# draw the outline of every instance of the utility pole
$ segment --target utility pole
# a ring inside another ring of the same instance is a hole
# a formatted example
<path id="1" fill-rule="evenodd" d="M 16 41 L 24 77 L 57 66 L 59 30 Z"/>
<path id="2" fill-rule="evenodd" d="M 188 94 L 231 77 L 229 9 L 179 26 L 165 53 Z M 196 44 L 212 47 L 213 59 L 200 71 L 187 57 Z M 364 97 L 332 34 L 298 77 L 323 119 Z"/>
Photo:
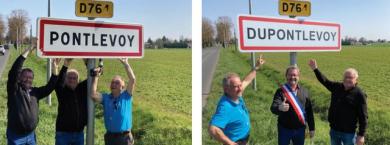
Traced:
<path id="1" fill-rule="evenodd" d="M 255 69 L 255 63 L 256 65 L 255 57 L 255 53 L 253 52 L 251 52 L 252 67 L 252 69 Z M 252 82 L 252 88 L 255 90 L 257 90 L 256 83 L 256 77 L 255 77 Z M 252 4 L 251 0 L 249 0 L 249 15 L 253 14 L 252 13 Z"/>
<path id="2" fill-rule="evenodd" d="M 47 82 L 49 81 L 52 73 L 51 70 L 51 61 L 52 61 L 49 57 L 47 60 L 47 72 L 46 70 L 47 74 Z M 52 105 L 51 100 L 51 95 L 50 93 L 47 97 L 46 101 L 49 106 L 50 106 Z M 50 17 L 50 0 L 48 0 L 48 17 Z"/>

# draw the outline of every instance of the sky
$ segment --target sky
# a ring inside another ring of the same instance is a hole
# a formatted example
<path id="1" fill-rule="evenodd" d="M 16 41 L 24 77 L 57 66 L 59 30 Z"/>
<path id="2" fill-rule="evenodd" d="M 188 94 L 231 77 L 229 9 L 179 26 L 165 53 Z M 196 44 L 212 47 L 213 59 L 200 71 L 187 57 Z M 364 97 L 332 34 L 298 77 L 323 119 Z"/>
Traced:
<path id="1" fill-rule="evenodd" d="M 311 0 L 311 16 L 307 17 L 298 17 L 307 20 L 341 23 L 341 29 L 342 39 L 346 36 L 355 37 L 357 38 L 364 37 L 371 40 L 384 39 L 390 40 L 390 0 Z M 202 16 L 210 19 L 215 22 L 219 16 L 229 16 L 236 27 L 237 16 L 240 14 L 249 14 L 248 0 L 202 0 Z M 287 18 L 289 16 L 280 16 L 278 12 L 278 0 L 252 0 L 252 15 Z"/>
<path id="2" fill-rule="evenodd" d="M 159 38 L 164 35 L 172 39 L 178 39 L 182 36 L 185 38 L 191 38 L 191 11 L 191 0 L 114 0 L 114 14 L 113 18 L 98 18 L 95 20 L 117 22 L 142 24 L 144 28 L 145 41 L 149 37 L 153 39 Z M 0 0 L 0 12 L 5 22 L 7 17 L 11 12 L 12 10 L 23 9 L 27 11 L 30 18 L 30 24 L 32 24 L 33 30 L 33 36 L 35 36 L 36 30 L 36 19 L 39 17 L 47 17 L 47 6 L 48 8 L 47 0 Z M 51 0 L 51 17 L 56 18 L 85 20 L 88 18 L 82 17 L 77 17 L 75 14 L 75 0 Z"/>

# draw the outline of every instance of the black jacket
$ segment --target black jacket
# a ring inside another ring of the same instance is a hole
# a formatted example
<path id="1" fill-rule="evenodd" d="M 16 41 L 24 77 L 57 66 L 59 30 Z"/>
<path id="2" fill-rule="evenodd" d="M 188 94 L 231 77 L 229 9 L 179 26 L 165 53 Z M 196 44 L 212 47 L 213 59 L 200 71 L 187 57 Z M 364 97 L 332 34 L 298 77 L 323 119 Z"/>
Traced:
<path id="1" fill-rule="evenodd" d="M 331 93 L 331 101 L 330 106 L 328 112 L 328 120 L 332 129 L 343 132 L 351 133 L 355 133 L 357 126 L 358 121 L 359 123 L 359 131 L 357 135 L 364 136 L 366 131 L 368 118 L 367 107 L 367 103 L 366 101 L 367 95 L 357 86 L 349 90 L 345 90 L 344 85 L 340 82 L 334 82 L 327 79 L 319 70 L 320 69 L 315 69 L 314 71 L 317 78 L 323 86 L 324 85 Z"/>
<path id="2" fill-rule="evenodd" d="M 270 109 L 272 113 L 278 115 L 278 125 L 280 125 L 285 128 L 292 129 L 298 129 L 304 127 L 305 127 L 305 125 L 301 123 L 290 102 L 289 101 L 285 102 L 291 106 L 287 112 L 283 112 L 278 109 L 278 106 L 282 103 L 285 96 L 281 88 L 278 88 L 276 92 L 275 93 L 272 105 L 271 105 Z M 312 108 L 311 101 L 309 98 L 309 94 L 307 90 L 303 87 L 299 85 L 298 84 L 298 88 L 297 97 L 299 98 L 300 104 L 304 104 L 303 109 L 304 107 L 305 113 L 305 118 L 310 130 L 311 131 L 315 130 L 315 126 L 313 113 Z"/>
<path id="3" fill-rule="evenodd" d="M 85 126 L 87 123 L 87 80 L 80 82 L 77 86 L 75 90 L 71 89 L 64 84 L 65 76 L 66 78 L 67 67 L 63 66 L 60 72 L 58 81 L 55 90 L 57 95 L 58 101 L 58 113 L 56 121 L 56 131 L 67 132 L 79 132 L 83 131 Z"/>
<path id="4" fill-rule="evenodd" d="M 23 65 L 25 59 L 23 56 L 19 56 L 14 63 L 8 75 L 7 88 L 7 99 L 8 97 L 7 104 L 8 109 L 7 122 L 7 128 L 11 129 L 14 132 L 18 134 L 26 134 L 34 131 L 38 123 L 39 100 L 49 95 L 53 91 L 58 78 L 56 75 L 52 75 L 49 82 L 45 86 L 39 87 L 33 87 L 29 92 L 22 87 L 22 84 L 18 83 L 18 77 Z"/>

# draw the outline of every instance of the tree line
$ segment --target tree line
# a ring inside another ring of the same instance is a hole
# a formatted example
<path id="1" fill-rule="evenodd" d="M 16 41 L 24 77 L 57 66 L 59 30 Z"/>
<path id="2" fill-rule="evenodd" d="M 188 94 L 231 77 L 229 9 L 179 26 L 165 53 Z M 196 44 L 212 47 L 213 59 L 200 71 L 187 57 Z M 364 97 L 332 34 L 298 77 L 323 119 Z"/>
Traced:
<path id="1" fill-rule="evenodd" d="M 182 36 L 178 39 L 180 40 L 174 39 L 170 39 L 165 36 L 161 37 L 154 40 L 153 40 L 150 38 L 149 37 L 145 43 L 145 48 L 157 49 L 166 48 L 192 48 L 192 40 L 187 38 L 185 38 Z"/>
<path id="2" fill-rule="evenodd" d="M 20 9 L 16 10 L 13 10 L 5 19 L 7 20 L 7 24 L 5 23 L 3 15 L 1 13 L 0 16 L 0 44 L 11 43 L 16 44 L 16 42 L 19 42 L 19 44 L 30 44 L 30 38 L 27 31 L 28 29 L 28 25 L 30 21 L 27 11 Z"/>
<path id="3" fill-rule="evenodd" d="M 227 16 L 221 16 L 214 22 L 209 19 L 210 18 L 203 17 L 202 20 L 202 47 L 209 47 L 217 45 L 222 45 L 223 47 L 227 47 L 231 44 L 234 44 L 236 41 L 235 34 L 233 28 L 233 23 L 231 18 Z M 234 33 L 234 36 L 231 34 Z"/>

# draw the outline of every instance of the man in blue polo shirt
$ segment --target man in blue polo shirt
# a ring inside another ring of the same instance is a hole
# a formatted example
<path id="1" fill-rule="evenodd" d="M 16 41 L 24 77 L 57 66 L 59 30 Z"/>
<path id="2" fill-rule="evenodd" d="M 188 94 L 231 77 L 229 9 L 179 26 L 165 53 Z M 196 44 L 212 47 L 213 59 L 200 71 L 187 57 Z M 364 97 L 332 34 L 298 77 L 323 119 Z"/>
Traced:
<path id="1" fill-rule="evenodd" d="M 112 93 L 104 93 L 102 94 L 97 92 L 97 88 L 98 78 L 100 74 L 101 70 L 99 69 L 95 69 L 95 74 L 98 74 L 94 77 L 93 82 L 92 99 L 96 102 L 100 102 L 103 106 L 105 127 L 107 131 L 104 137 L 105 143 L 107 145 L 130 145 L 134 144 L 133 137 L 131 133 L 132 123 L 132 98 L 134 90 L 135 84 L 135 76 L 131 67 L 128 62 L 128 59 L 119 59 L 124 66 L 128 76 L 129 80 L 127 88 L 125 87 L 125 83 L 122 78 L 118 75 L 113 77 L 110 87 Z"/>
<path id="2" fill-rule="evenodd" d="M 218 104 L 216 111 L 211 120 L 209 126 L 209 133 L 213 138 L 222 143 L 228 145 L 244 145 L 248 144 L 250 128 L 250 119 L 249 114 L 242 96 L 244 90 L 252 81 L 256 76 L 256 72 L 265 62 L 260 55 L 257 61 L 255 69 L 249 72 L 242 82 L 241 81 L 239 76 L 235 73 L 228 73 L 223 79 L 223 84 L 224 94 L 221 98 Z"/>

